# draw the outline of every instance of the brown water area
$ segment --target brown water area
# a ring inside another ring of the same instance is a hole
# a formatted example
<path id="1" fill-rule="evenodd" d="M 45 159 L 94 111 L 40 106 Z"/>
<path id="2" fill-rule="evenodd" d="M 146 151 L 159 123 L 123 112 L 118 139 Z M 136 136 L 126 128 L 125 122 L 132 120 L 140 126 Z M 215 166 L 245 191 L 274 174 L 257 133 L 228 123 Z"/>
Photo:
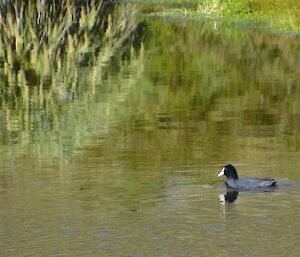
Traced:
<path id="1" fill-rule="evenodd" d="M 33 73 L 16 68 L 11 68 L 1 61 L 0 70 L 0 256 L 159 256 L 163 257 L 192 256 L 299 256 L 300 221 L 300 153 L 300 37 L 295 34 L 281 34 L 260 30 L 253 27 L 217 21 L 197 21 L 152 17 L 141 17 L 144 22 L 145 41 L 142 46 L 130 53 L 117 63 L 77 67 L 76 80 L 66 81 L 64 76 L 46 79 L 36 78 Z M 223 204 L 218 197 L 227 193 L 217 175 L 223 165 L 230 162 L 236 166 L 240 177 L 272 177 L 283 183 L 272 192 L 239 192 L 234 202 Z"/>

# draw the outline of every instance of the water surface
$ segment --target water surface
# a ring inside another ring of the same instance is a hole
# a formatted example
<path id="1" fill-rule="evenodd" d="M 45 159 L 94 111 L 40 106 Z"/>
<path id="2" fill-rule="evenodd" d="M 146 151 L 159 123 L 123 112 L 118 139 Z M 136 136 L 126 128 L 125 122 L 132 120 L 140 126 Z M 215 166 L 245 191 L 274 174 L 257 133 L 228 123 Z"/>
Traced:
<path id="1" fill-rule="evenodd" d="M 300 122 L 299 37 L 295 35 L 281 35 L 219 22 L 176 20 L 151 17 L 145 19 L 145 41 L 143 47 L 118 65 L 83 68 L 78 69 L 78 85 L 69 92 L 62 92 L 64 82 L 56 83 L 57 89 L 41 88 L 28 76 L 23 79 L 22 70 L 10 70 L 3 64 L 0 69 L 1 85 L 0 136 L 0 252 L 2 256 L 232 256 L 297 256 L 299 252 L 300 218 L 300 186 L 296 184 L 281 186 L 273 192 L 240 192 L 234 202 L 224 205 L 219 200 L 219 195 L 227 193 L 216 176 L 224 163 L 231 162 L 237 166 L 240 177 L 274 177 L 281 181 L 300 181 Z M 60 97 L 53 97 L 51 89 Z"/>

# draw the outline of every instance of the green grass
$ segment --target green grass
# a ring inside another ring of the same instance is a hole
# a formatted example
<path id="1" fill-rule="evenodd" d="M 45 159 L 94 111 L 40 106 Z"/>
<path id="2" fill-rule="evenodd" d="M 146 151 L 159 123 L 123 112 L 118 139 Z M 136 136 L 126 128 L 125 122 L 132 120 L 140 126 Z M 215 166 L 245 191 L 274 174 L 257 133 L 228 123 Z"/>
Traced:
<path id="1" fill-rule="evenodd" d="M 300 25 L 300 2 L 297 0 L 188 0 L 172 0 L 168 1 L 162 0 L 154 0 L 150 3 L 156 3 L 156 14 L 160 13 L 162 15 L 169 15 L 173 16 L 180 15 L 199 17 L 223 18 L 228 19 L 236 19 L 256 22 L 256 21 L 264 20 L 264 26 L 269 29 L 274 29 L 284 31 L 300 31 Z"/>

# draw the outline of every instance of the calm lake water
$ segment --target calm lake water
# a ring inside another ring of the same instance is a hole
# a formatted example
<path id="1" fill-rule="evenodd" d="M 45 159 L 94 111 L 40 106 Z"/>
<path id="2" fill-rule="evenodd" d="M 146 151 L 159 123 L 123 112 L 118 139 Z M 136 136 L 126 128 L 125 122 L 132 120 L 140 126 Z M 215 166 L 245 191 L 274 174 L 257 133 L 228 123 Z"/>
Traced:
<path id="1" fill-rule="evenodd" d="M 87 68 L 81 67 L 78 71 L 78 81 L 72 92 L 64 92 L 64 81 L 57 81 L 55 98 L 51 86 L 40 89 L 34 78 L 27 76 L 27 85 L 20 89 L 22 71 L 8 71 L 3 63 L 0 67 L 1 88 L 0 108 L 0 256 L 159 256 L 163 257 L 192 256 L 299 256 L 300 220 L 300 152 L 300 37 L 292 34 L 284 35 L 263 31 L 245 24 L 229 24 L 218 21 L 198 21 L 179 19 L 148 17 L 145 21 L 145 42 L 141 49 L 135 51 L 121 63 Z M 221 185 L 224 179 L 216 177 L 223 165 L 229 162 L 235 164 L 241 177 L 274 177 L 283 183 L 273 192 L 239 192 L 234 202 L 223 204 L 218 197 L 227 193 Z"/>

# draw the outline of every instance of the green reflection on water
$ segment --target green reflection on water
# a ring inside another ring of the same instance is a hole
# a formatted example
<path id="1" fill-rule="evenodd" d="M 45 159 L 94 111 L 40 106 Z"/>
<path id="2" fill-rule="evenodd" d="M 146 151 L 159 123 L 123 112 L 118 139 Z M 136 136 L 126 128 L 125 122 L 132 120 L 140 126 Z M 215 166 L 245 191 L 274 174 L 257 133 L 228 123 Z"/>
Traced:
<path id="1" fill-rule="evenodd" d="M 1 135 L 3 147 L 8 158 L 21 153 L 36 158 L 57 158 L 62 162 L 68 162 L 70 157 L 90 154 L 110 162 L 120 162 L 131 167 L 154 163 L 172 165 L 218 164 L 224 161 L 250 161 L 261 156 L 259 152 L 275 151 L 274 155 L 288 151 L 299 152 L 299 83 L 297 73 L 299 51 L 297 37 L 286 37 L 265 32 L 235 28 L 225 23 L 183 21 L 152 19 L 145 30 L 147 40 L 141 50 L 132 50 L 130 55 L 118 65 L 99 66 L 76 68 L 76 77 L 73 94 L 65 97 L 70 92 L 61 92 L 62 98 L 56 95 L 56 91 L 64 90 L 64 80 L 50 81 L 48 88 L 41 85 L 31 88 L 20 69 L 15 76 L 7 74 L 7 69 L 2 69 L 3 74 L 12 80 L 9 84 L 3 84 Z M 256 163 L 264 162 L 264 157 Z M 11 87 L 13 94 L 8 94 Z"/>

